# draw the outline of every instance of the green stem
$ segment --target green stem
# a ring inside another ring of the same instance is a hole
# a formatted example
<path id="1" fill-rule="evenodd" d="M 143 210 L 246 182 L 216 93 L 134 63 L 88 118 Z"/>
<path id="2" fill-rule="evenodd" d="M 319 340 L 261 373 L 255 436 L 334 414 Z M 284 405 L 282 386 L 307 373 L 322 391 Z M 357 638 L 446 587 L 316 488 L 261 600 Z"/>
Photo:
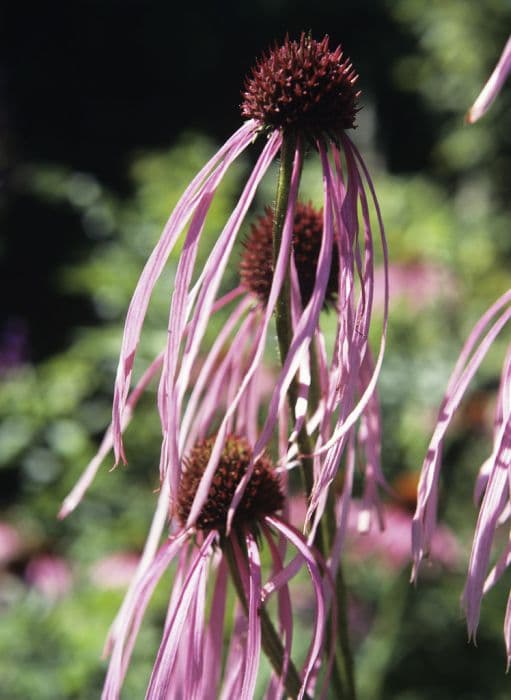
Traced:
<path id="1" fill-rule="evenodd" d="M 276 631 L 265 607 L 261 606 L 258 611 L 261 625 L 261 641 L 262 647 L 277 675 L 281 676 L 284 660 L 284 650 L 279 636 Z M 222 547 L 226 558 L 233 583 L 238 597 L 248 618 L 248 606 L 237 560 L 235 555 L 231 537 L 223 540 Z M 300 677 L 291 659 L 289 659 L 287 672 L 284 684 L 287 695 L 291 698 L 297 698 L 302 684 Z M 246 556 L 246 551 L 241 540 L 242 551 Z"/>
<path id="2" fill-rule="evenodd" d="M 335 583 L 335 596 L 338 609 L 339 623 L 332 681 L 336 697 L 340 700 L 356 700 L 356 695 L 352 656 L 349 642 L 347 614 L 347 594 L 341 567 L 339 566 Z M 275 268 L 281 245 L 283 228 L 288 207 L 294 157 L 297 141 L 296 134 L 284 132 L 277 186 L 273 230 L 273 263 Z M 281 363 L 285 362 L 293 336 L 291 314 L 290 276 L 287 272 L 275 309 L 276 327 Z M 315 544 L 325 559 L 330 551 L 336 528 L 335 507 L 334 499 L 330 491 L 327 501 L 325 513 L 317 532 Z M 310 455 L 313 451 L 313 444 L 304 424 L 296 437 L 301 456 L 302 473 L 307 499 L 311 496 L 313 484 L 313 459 L 304 455 Z M 315 405 L 319 397 L 318 374 L 318 364 L 313 343 L 311 349 L 311 386 L 308 399 Z M 292 420 L 295 420 L 294 411 L 298 394 L 296 377 L 289 386 L 288 397 Z"/>
<path id="3" fill-rule="evenodd" d="M 284 134 L 280 157 L 280 165 L 277 184 L 273 226 L 273 266 L 275 270 L 282 241 L 282 235 L 289 199 L 294 159 L 297 142 L 296 134 L 292 133 L 288 135 Z M 275 307 L 275 316 L 281 363 L 283 364 L 290 346 L 292 338 L 291 307 L 290 298 L 291 289 L 289 272 L 287 272 Z M 286 268 L 290 268 L 287 263 Z"/>

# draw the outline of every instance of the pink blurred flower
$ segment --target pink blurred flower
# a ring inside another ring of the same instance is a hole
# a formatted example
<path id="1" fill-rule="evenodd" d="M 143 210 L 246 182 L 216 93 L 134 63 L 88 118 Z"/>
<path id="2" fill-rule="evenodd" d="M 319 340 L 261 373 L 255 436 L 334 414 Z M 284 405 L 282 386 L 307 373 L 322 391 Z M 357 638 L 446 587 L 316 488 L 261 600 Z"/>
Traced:
<path id="1" fill-rule="evenodd" d="M 456 282 L 453 275 L 445 268 L 434 264 L 418 261 L 410 263 L 396 263 L 389 265 L 388 274 L 388 284 L 393 306 L 398 301 L 405 304 L 413 311 L 418 311 L 440 299 L 452 298 L 456 290 Z M 382 309 L 384 305 L 385 291 L 385 271 L 380 267 L 375 270 L 375 285 L 374 300 L 375 308 Z"/>
<path id="2" fill-rule="evenodd" d="M 360 509 L 355 504 L 350 513 L 348 542 L 350 555 L 357 559 L 364 559 L 374 556 L 390 569 L 399 570 L 411 562 L 410 541 L 412 515 L 405 509 L 390 505 L 386 506 L 382 530 L 373 522 L 369 530 L 360 531 Z M 454 569 L 460 561 L 461 549 L 457 540 L 451 531 L 445 526 L 436 527 L 431 544 L 431 558 L 440 563 L 447 569 Z"/>
<path id="3" fill-rule="evenodd" d="M 28 564 L 25 573 L 25 578 L 28 584 L 34 587 L 45 597 L 51 601 L 54 601 L 66 595 L 72 587 L 72 575 L 71 570 L 68 564 L 63 558 L 52 555 L 40 555 L 30 560 Z"/>
<path id="4" fill-rule="evenodd" d="M 507 522 L 511 514 L 510 486 L 511 471 L 511 345 L 507 353 L 502 371 L 494 421 L 492 453 L 480 468 L 475 487 L 475 502 L 479 509 L 463 597 L 463 603 L 466 612 L 469 636 L 474 638 L 478 626 L 482 597 L 496 582 L 511 562 L 511 545 L 506 546 L 494 567 L 489 571 L 490 557 L 498 526 Z M 423 557 L 431 552 L 435 530 L 439 480 L 444 436 L 454 414 L 479 366 L 498 335 L 511 318 L 511 289 L 495 302 L 476 324 L 462 350 L 450 379 L 439 413 L 438 419 L 422 469 L 418 490 L 417 507 L 413 522 L 412 544 L 414 561 L 413 578 L 417 577 L 419 565 Z M 511 661 L 511 597 L 510 593 L 504 626 L 504 632 L 509 661 Z"/>
<path id="5" fill-rule="evenodd" d="M 511 69 L 511 36 L 507 42 L 496 66 L 490 77 L 472 106 L 466 116 L 467 123 L 473 123 L 482 117 L 489 108 L 499 93 Z"/>
<path id="6" fill-rule="evenodd" d="M 115 588 L 123 588 L 128 586 L 134 575 L 140 560 L 140 556 L 136 554 L 128 552 L 117 552 L 102 558 L 93 565 L 90 571 L 90 576 L 93 584 L 100 588 L 106 589 Z"/>

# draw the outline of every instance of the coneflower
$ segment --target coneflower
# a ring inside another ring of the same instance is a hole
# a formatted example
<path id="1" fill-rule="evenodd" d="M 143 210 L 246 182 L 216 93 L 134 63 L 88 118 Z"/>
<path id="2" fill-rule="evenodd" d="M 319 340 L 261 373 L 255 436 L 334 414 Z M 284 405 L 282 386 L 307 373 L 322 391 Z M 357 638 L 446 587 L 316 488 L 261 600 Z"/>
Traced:
<path id="1" fill-rule="evenodd" d="M 469 638 L 475 639 L 480 616 L 483 595 L 496 583 L 511 563 L 511 538 L 504 547 L 495 565 L 490 569 L 490 560 L 496 537 L 498 527 L 509 521 L 511 514 L 510 484 L 511 480 L 511 345 L 507 351 L 502 370 L 494 420 L 492 453 L 480 468 L 474 491 L 474 501 L 479 509 L 462 600 L 467 619 Z M 444 437 L 454 414 L 484 358 L 498 336 L 511 319 L 511 290 L 508 290 L 487 310 L 473 328 L 461 352 L 449 381 L 434 431 L 422 468 L 418 489 L 417 506 L 412 527 L 412 546 L 414 561 L 412 579 L 416 579 L 422 559 L 429 554 L 436 526 L 438 494 Z M 499 92 L 511 68 L 511 39 L 509 39 L 494 71 L 467 115 L 467 120 L 470 124 L 483 116 Z M 504 632 L 508 669 L 511 664 L 511 597 L 510 593 L 504 620 Z"/>
<path id="2" fill-rule="evenodd" d="M 155 571 L 157 548 L 169 516 L 172 529 L 180 511 L 179 501 L 188 455 L 196 443 L 214 434 L 207 460 L 195 484 L 182 532 L 196 527 L 207 502 L 229 434 L 245 435 L 251 446 L 251 458 L 232 495 L 225 522 L 225 535 L 228 539 L 259 460 L 279 432 L 279 469 L 301 464 L 308 502 L 309 544 L 317 541 L 326 557 L 330 550 L 330 574 L 334 576 L 345 532 L 355 466 L 356 424 L 360 422 L 358 440 L 366 455 L 364 509 L 366 520 L 378 505 L 378 487 L 383 481 L 379 463 L 380 420 L 375 387 L 383 357 L 388 301 L 386 242 L 379 208 L 367 167 L 345 131 L 355 126 L 359 95 L 357 74 L 339 46 L 331 50 L 328 37 L 319 42 L 303 32 L 298 41 L 287 38 L 261 58 L 246 80 L 241 111 L 247 121 L 220 149 L 191 182 L 170 217 L 140 277 L 127 314 L 115 386 L 112 423 L 98 454 L 62 507 L 62 517 L 75 508 L 112 444 L 116 462 L 126 461 L 122 435 L 140 395 L 152 377 L 160 375 L 157 406 L 161 422 L 160 492 L 156 511 L 139 567 L 113 632 Z M 184 240 L 174 281 L 165 347 L 130 394 L 132 373 L 144 319 L 153 289 L 171 252 L 183 233 Z M 234 208 L 200 272 L 194 269 L 202 231 L 211 204 L 228 168 L 256 139 L 263 140 L 262 150 Z M 262 179 L 279 154 L 280 165 L 275 208 L 257 221 L 246 242 L 239 287 L 219 297 L 221 281 Z M 385 269 L 384 321 L 376 362 L 372 360 L 368 339 L 373 303 L 375 244 L 372 231 L 376 219 Z M 314 151 L 321 162 L 324 197 L 321 211 L 297 203 L 304 157 Z M 271 321 L 275 317 L 282 366 L 267 402 L 262 403 L 260 379 Z M 339 507 L 328 506 L 333 528 L 327 541 L 316 538 L 334 479 L 347 446 L 346 471 Z M 320 314 L 325 307 L 335 310 L 337 324 L 333 349 L 328 354 L 320 326 Z M 205 350 L 203 341 L 212 315 L 225 306 L 230 315 L 211 348 Z M 206 549 L 220 536 L 209 534 Z"/>
<path id="3" fill-rule="evenodd" d="M 177 516 L 180 526 L 165 542 L 126 602 L 108 641 L 111 657 L 102 698 L 112 700 L 118 698 L 139 628 L 153 590 L 171 563 L 177 559 L 174 581 L 161 642 L 146 694 L 147 699 L 237 698 L 249 700 L 253 699 L 261 649 L 265 651 L 273 666 L 273 673 L 266 696 L 277 698 L 284 692 L 290 697 L 303 697 L 316 680 L 315 666 L 324 644 L 325 610 L 325 590 L 316 554 L 311 551 L 301 534 L 278 515 L 285 503 L 279 479 L 269 458 L 264 455 L 254 462 L 251 447 L 246 439 L 235 435 L 227 435 L 206 500 L 192 528 L 186 526 L 197 489 L 210 459 L 215 440 L 211 438 L 198 442 L 185 458 L 176 503 Z M 289 582 L 303 567 L 309 571 L 315 599 L 315 610 L 309 653 L 301 669 L 297 670 L 292 658 L 293 620 Z M 229 580 L 238 594 L 227 664 L 223 664 L 222 655 Z M 236 488 L 252 462 L 254 467 L 228 534 L 227 515 Z M 268 579 L 264 583 L 260 552 L 263 542 L 268 547 L 272 564 Z M 265 605 L 268 598 L 274 594 L 277 600 L 277 618 L 279 626 L 275 628 Z M 283 559 L 286 543 L 297 551 L 293 563 L 285 567 Z M 207 604 L 208 588 L 212 591 L 211 603 Z"/>

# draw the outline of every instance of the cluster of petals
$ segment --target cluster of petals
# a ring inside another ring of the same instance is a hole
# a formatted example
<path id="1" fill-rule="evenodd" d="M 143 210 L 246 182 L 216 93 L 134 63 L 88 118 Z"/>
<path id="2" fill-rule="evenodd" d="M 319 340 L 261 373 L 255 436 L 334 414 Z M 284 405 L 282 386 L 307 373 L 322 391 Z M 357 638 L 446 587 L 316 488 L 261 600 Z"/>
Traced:
<path id="1" fill-rule="evenodd" d="M 133 408 L 150 380 L 159 373 L 158 405 L 163 435 L 160 466 L 161 500 L 172 502 L 177 494 L 183 458 L 196 441 L 209 433 L 212 424 L 218 421 L 217 442 L 187 523 L 192 525 L 204 503 L 226 435 L 233 429 L 246 435 L 253 445 L 254 462 L 269 444 L 287 400 L 288 387 L 298 373 L 301 391 L 295 409 L 296 423 L 290 436 L 287 466 L 296 464 L 297 448 L 293 441 L 304 421 L 309 433 L 318 435 L 314 446 L 314 485 L 307 519 L 314 517 L 316 527 L 324 507 L 327 490 L 334 479 L 346 447 L 349 454 L 355 451 L 354 429 L 360 418 L 358 438 L 365 453 L 365 500 L 369 513 L 377 504 L 378 486 L 384 483 L 379 461 L 380 427 L 376 383 L 383 357 L 388 299 L 388 287 L 385 273 L 384 322 L 377 359 L 373 361 L 368 342 L 374 291 L 374 244 L 370 205 L 374 203 L 386 269 L 387 256 L 383 226 L 372 182 L 356 147 L 344 133 L 339 144 L 318 142 L 324 181 L 324 232 L 313 293 L 305 308 L 301 308 L 299 288 L 291 256 L 293 338 L 268 404 L 262 429 L 244 430 L 232 423 L 242 420 L 257 402 L 258 380 L 275 305 L 286 274 L 304 145 L 297 141 L 288 211 L 268 302 L 262 309 L 241 286 L 222 296 L 217 294 L 236 239 L 261 180 L 279 151 L 283 135 L 276 130 L 269 136 L 239 200 L 193 285 L 195 260 L 205 219 L 214 195 L 228 167 L 250 145 L 261 127 L 254 121 L 244 123 L 194 179 L 173 212 L 139 279 L 127 316 L 115 388 L 112 424 L 97 454 L 61 508 L 62 518 L 75 508 L 113 444 L 117 462 L 125 459 L 122 435 L 132 415 Z M 152 290 L 172 249 L 189 223 L 176 274 L 169 317 L 167 346 L 148 368 L 130 395 L 130 385 L 137 348 Z M 333 352 L 328 356 L 319 323 L 334 250 L 339 256 L 337 327 Z M 232 312 L 203 362 L 199 351 L 212 314 L 228 304 Z M 321 401 L 312 418 L 308 417 L 308 396 L 311 373 L 310 350 L 313 344 L 318 358 Z M 346 458 L 345 501 L 349 501 L 353 479 L 354 459 Z M 220 417 L 218 397 L 227 386 L 227 401 Z M 169 507 L 163 506 L 158 522 L 162 525 Z M 240 491 L 250 477 L 250 469 Z M 221 355 L 228 340 L 228 351 Z"/>
<path id="2" fill-rule="evenodd" d="M 147 698 L 253 698 L 262 646 L 261 631 L 261 610 L 272 595 L 276 597 L 279 634 L 283 641 L 283 655 L 281 673 L 273 673 L 264 697 L 277 698 L 282 696 L 285 678 L 292 663 L 293 619 L 289 582 L 304 564 L 310 574 L 315 602 L 314 617 L 308 654 L 298 674 L 299 684 L 298 698 L 311 693 L 316 682 L 318 656 L 323 649 L 326 614 L 324 586 L 316 556 L 307 545 L 302 535 L 278 516 L 265 516 L 260 525 L 261 538 L 268 546 L 272 561 L 272 570 L 264 583 L 259 541 L 248 529 L 244 534 L 245 553 L 241 548 L 236 535 L 230 536 L 236 566 L 243 589 L 246 610 L 238 601 L 234 607 L 234 625 L 231 631 L 227 660 L 223 663 L 223 644 L 228 604 L 233 602 L 228 596 L 229 570 L 227 558 L 220 544 L 220 534 L 214 530 L 194 537 L 185 527 L 167 539 L 143 575 L 130 590 L 107 642 L 110 661 L 102 698 L 118 699 L 142 618 L 155 587 L 172 562 L 176 563 L 173 584 L 160 645 L 146 694 Z M 284 566 L 285 543 L 291 543 L 298 553 L 288 566 Z"/>
<path id="3" fill-rule="evenodd" d="M 497 581 L 511 562 L 511 546 L 507 543 L 494 566 L 490 570 L 490 561 L 498 527 L 509 521 L 511 514 L 511 503 L 509 487 L 511 476 L 511 345 L 503 366 L 494 420 L 492 453 L 480 468 L 475 487 L 474 496 L 479 512 L 473 540 L 463 598 L 463 603 L 466 613 L 469 636 L 474 638 L 478 626 L 482 597 Z M 511 319 L 511 289 L 497 300 L 479 320 L 470 334 L 462 350 L 450 379 L 439 413 L 436 426 L 423 465 L 418 490 L 418 500 L 412 528 L 412 546 L 414 562 L 412 578 L 416 579 L 421 559 L 430 553 L 436 526 L 438 491 L 444 437 L 454 414 L 482 361 L 499 334 Z M 508 655 L 511 660 L 511 594 L 503 628 Z"/>
<path id="4" fill-rule="evenodd" d="M 483 595 L 497 582 L 511 563 L 511 530 L 508 542 L 491 569 L 490 563 L 497 536 L 497 529 L 510 521 L 511 511 L 510 485 L 511 481 L 511 345 L 507 352 L 502 370 L 494 419 L 492 452 L 480 468 L 474 491 L 475 502 L 479 509 L 462 600 L 466 615 L 469 637 L 475 639 L 480 616 Z M 457 361 L 440 408 L 438 419 L 422 468 L 418 489 L 417 505 L 412 528 L 412 542 L 413 560 L 412 579 L 416 579 L 421 561 L 430 552 L 436 524 L 439 480 L 444 436 L 452 418 L 477 370 L 491 346 L 511 318 L 511 290 L 507 290 L 483 315 L 471 332 Z M 467 123 L 473 123 L 485 114 L 500 91 L 511 69 L 511 37 L 506 44 L 498 63 L 467 116 Z M 508 668 L 511 663 L 511 596 L 510 592 L 504 622 L 504 636 L 507 652 Z"/>
<path id="5" fill-rule="evenodd" d="M 225 293 L 221 291 L 225 272 L 260 183 L 281 150 L 285 133 L 249 118 L 192 180 L 172 213 L 140 277 L 127 313 L 115 386 L 112 423 L 96 455 L 63 505 L 61 518 L 74 510 L 112 446 L 116 463 L 126 460 L 122 437 L 138 400 L 152 378 L 159 377 L 157 404 L 162 430 L 159 500 L 138 567 L 107 643 L 111 656 L 104 698 L 117 698 L 142 616 L 154 586 L 173 560 L 179 560 L 162 642 L 149 686 L 148 698 L 164 698 L 171 682 L 176 697 L 203 698 L 222 682 L 224 697 L 251 697 L 261 642 L 258 609 L 271 590 L 278 590 L 281 634 L 286 651 L 290 637 L 289 580 L 304 566 L 309 570 L 316 595 L 316 617 L 309 656 L 302 673 L 302 693 L 314 680 L 313 668 L 321 648 L 327 596 L 310 548 L 325 506 L 327 494 L 343 459 L 345 467 L 343 490 L 339 498 L 338 527 L 326 577 L 334 573 L 345 537 L 356 464 L 357 443 L 365 458 L 363 508 L 366 522 L 379 507 L 378 492 L 384 481 L 380 465 L 380 420 L 376 384 L 383 358 L 388 302 L 388 285 L 385 271 L 384 318 L 377 356 L 373 359 L 368 340 L 374 297 L 375 221 L 386 272 L 387 256 L 384 228 L 370 175 L 354 144 L 342 130 L 335 139 L 326 134 L 315 143 L 323 169 L 323 235 L 312 296 L 303 307 L 292 249 L 293 224 L 304 154 L 309 145 L 297 134 L 288 202 L 280 248 L 266 305 L 261 304 L 242 285 Z M 225 604 L 225 563 L 216 546 L 219 533 L 194 534 L 194 526 L 205 503 L 228 434 L 244 435 L 253 448 L 253 458 L 235 493 L 227 519 L 227 535 L 256 461 L 275 439 L 279 442 L 279 469 L 283 476 L 300 461 L 296 437 L 305 426 L 313 444 L 314 483 L 307 510 L 307 542 L 280 517 L 266 515 L 260 526 L 273 558 L 276 572 L 264 586 L 261 582 L 258 546 L 250 532 L 246 536 L 248 566 L 241 566 L 249 613 L 235 626 L 224 679 L 212 678 L 221 665 L 218 657 L 223 621 L 214 611 L 205 622 L 205 581 L 215 577 L 219 611 Z M 131 390 L 133 369 L 146 312 L 155 286 L 175 245 L 184 238 L 173 285 L 166 345 Z M 228 169 L 259 136 L 265 142 L 233 210 L 217 238 L 202 269 L 195 269 L 201 236 L 212 201 Z M 292 342 L 267 401 L 261 402 L 263 363 L 276 303 L 290 269 Z M 174 518 L 185 458 L 197 441 L 216 435 L 209 461 L 197 489 L 187 522 L 179 529 Z M 328 352 L 320 321 L 334 253 L 338 258 L 337 324 L 333 349 Z M 212 317 L 222 308 L 230 313 L 211 347 L 206 350 L 206 336 Z M 292 563 L 284 567 L 270 531 L 299 550 Z M 297 376 L 299 389 L 288 432 L 288 391 Z M 317 372 L 321 398 L 316 406 L 309 399 L 312 373 Z M 279 697 L 279 679 L 274 679 L 267 697 Z M 159 546 L 170 517 L 170 538 Z M 203 654 L 214 654 L 213 662 L 198 663 Z"/>

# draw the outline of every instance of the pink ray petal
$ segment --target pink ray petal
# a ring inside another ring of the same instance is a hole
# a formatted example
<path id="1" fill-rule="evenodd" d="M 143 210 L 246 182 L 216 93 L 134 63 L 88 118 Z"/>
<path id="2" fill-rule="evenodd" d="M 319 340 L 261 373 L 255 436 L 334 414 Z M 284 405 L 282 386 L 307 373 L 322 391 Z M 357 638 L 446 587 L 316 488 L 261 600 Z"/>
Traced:
<path id="1" fill-rule="evenodd" d="M 303 698 L 307 690 L 309 679 L 322 649 L 326 617 L 325 596 L 319 568 L 314 556 L 300 533 L 276 516 L 265 516 L 265 522 L 285 536 L 298 551 L 305 561 L 310 574 L 316 601 L 315 615 L 313 627 L 313 637 L 304 667 L 302 678 L 302 685 L 299 696 L 299 700 Z"/>
<path id="2" fill-rule="evenodd" d="M 493 342 L 511 317 L 511 307 L 504 311 L 480 340 L 480 335 L 491 320 L 511 298 L 509 291 L 496 302 L 475 326 L 465 345 L 449 382 L 445 396 L 441 406 L 436 427 L 431 440 L 421 473 L 418 489 L 418 501 L 412 527 L 412 548 L 414 556 L 414 565 L 411 578 L 416 579 L 421 559 L 428 550 L 436 520 L 436 504 L 442 444 L 443 438 L 453 415 L 459 404 L 470 382 Z M 480 341 L 478 346 L 470 355 L 477 341 Z"/>
<path id="3" fill-rule="evenodd" d="M 246 533 L 246 541 L 248 556 L 249 578 L 248 613 L 248 633 L 245 665 L 240 700 L 252 700 L 255 688 L 261 648 L 261 625 L 259 615 L 259 611 L 261 584 L 261 566 L 258 546 L 252 534 Z"/>
<path id="4" fill-rule="evenodd" d="M 507 42 L 498 62 L 494 70 L 474 103 L 466 115 L 466 121 L 469 123 L 474 123 L 484 115 L 491 105 L 499 93 L 511 69 L 511 36 Z"/>
<path id="5" fill-rule="evenodd" d="M 178 654 L 181 635 L 188 616 L 188 610 L 197 596 L 201 588 L 201 582 L 205 574 L 211 554 L 213 542 L 217 536 L 216 531 L 211 531 L 206 537 L 201 547 L 190 566 L 188 573 L 170 621 L 164 633 L 146 694 L 146 700 L 163 700 L 169 696 L 172 680 L 172 672 Z"/>
<path id="6" fill-rule="evenodd" d="M 289 222 L 284 225 L 282 247 L 276 265 L 268 303 L 260 328 L 260 339 L 255 347 L 251 363 L 247 368 L 242 382 L 235 398 L 227 410 L 218 431 L 216 440 L 208 463 L 195 497 L 188 521 L 190 523 L 194 522 L 204 503 L 220 456 L 227 431 L 227 425 L 249 384 L 262 358 L 268 329 L 276 299 L 281 287 L 287 260 L 287 253 L 290 245 L 293 219 L 289 216 Z M 246 481 L 242 480 L 234 497 L 228 516 L 228 528 L 237 503 L 241 497 L 237 495 L 242 492 L 251 474 L 250 466 L 245 476 Z M 292 192 L 296 193 L 301 155 L 297 152 L 294 167 L 294 177 L 291 187 Z"/>
<path id="7" fill-rule="evenodd" d="M 113 436 L 112 425 L 110 425 L 106 431 L 102 441 L 95 456 L 89 463 L 78 481 L 66 498 L 64 499 L 57 518 L 62 519 L 68 516 L 75 509 L 82 499 L 85 493 L 94 479 L 97 472 L 103 461 L 110 452 L 113 446 Z M 163 353 L 160 353 L 146 370 L 127 400 L 125 408 L 122 416 L 120 429 L 123 433 L 131 421 L 134 409 L 140 397 L 148 385 L 160 370 L 163 363 Z"/>
<path id="8" fill-rule="evenodd" d="M 226 606 L 228 573 L 226 562 L 223 557 L 218 567 L 216 583 L 211 604 L 211 610 L 205 645 L 202 692 L 204 700 L 216 700 L 218 687 L 222 669 L 222 653 L 225 610 Z"/>
<path id="9" fill-rule="evenodd" d="M 236 132 L 198 174 L 190 184 L 172 213 L 160 239 L 153 251 L 139 279 L 127 314 L 114 393 L 113 418 L 114 447 L 116 456 L 116 463 L 121 459 L 126 460 L 122 443 L 121 426 L 123 410 L 127 397 L 134 361 L 142 326 L 153 288 L 161 273 L 171 251 L 182 232 L 183 228 L 200 200 L 202 188 L 207 177 L 213 177 L 209 173 L 225 159 L 232 161 L 249 145 L 257 128 L 255 123 L 247 122 Z"/>
<path id="10" fill-rule="evenodd" d="M 284 681 L 287 675 L 291 653 L 293 630 L 293 616 L 291 600 L 288 586 L 285 584 L 279 587 L 279 620 L 280 634 L 284 639 L 283 659 L 281 672 L 279 676 L 274 672 L 266 696 L 267 700 L 278 700 L 282 695 L 284 687 Z M 283 570 L 284 566 L 282 557 L 272 537 L 271 532 L 267 526 L 263 523 L 263 533 L 269 547 L 272 559 L 274 575 Z"/>
<path id="11" fill-rule="evenodd" d="M 138 581 L 133 595 L 120 620 L 116 636 L 112 646 L 112 652 L 101 700 L 118 700 L 127 665 L 144 612 L 154 589 L 163 574 L 187 537 L 186 533 L 182 532 L 176 537 L 168 540 L 161 548 L 153 563 L 149 568 L 142 579 Z"/>
<path id="12" fill-rule="evenodd" d="M 499 516 L 509 497 L 508 486 L 508 470 L 511 459 L 511 426 L 504 431 L 501 446 L 496 457 L 494 469 L 492 470 L 481 506 L 476 527 L 468 569 L 467 579 L 463 596 L 463 604 L 466 612 L 468 629 L 470 639 L 474 636 L 478 625 L 483 588 L 489 561 L 492 543 Z"/>

